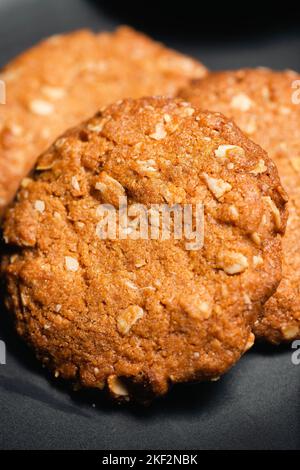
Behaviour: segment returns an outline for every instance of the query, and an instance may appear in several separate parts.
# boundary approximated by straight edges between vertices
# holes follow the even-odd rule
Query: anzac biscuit
[[[252,326],[262,305],[275,290],[281,278],[281,235],[286,222],[285,197],[274,164],[260,147],[248,140],[236,126],[218,113],[203,112],[182,101],[163,98],[146,98],[137,100],[129,99],[110,106],[82,125],[69,131],[41,156],[32,175],[24,180],[13,205],[7,210],[4,226],[4,239],[9,250],[2,263],[8,292],[7,304],[14,313],[18,332],[32,346],[40,360],[58,376],[70,379],[80,386],[106,389],[118,400],[134,399],[144,401],[166,393],[171,384],[188,381],[214,380],[229,369],[253,343]],[[134,220],[124,227],[119,219],[119,236],[105,239],[99,227],[100,207],[113,212],[119,207],[120,198],[126,198],[129,209],[138,203],[143,208],[152,228],[159,224],[149,216],[158,205],[204,207],[204,245],[193,249],[186,244],[186,236],[165,238],[130,238]],[[256,170],[262,165],[267,169],[257,179]]]
[[[165,47],[126,27],[122,27],[113,33],[95,34],[89,31],[78,31],[70,34],[52,37],[26,52],[10,63],[0,74],[0,80],[6,84],[6,105],[0,105],[0,217],[5,206],[12,199],[21,180],[32,167],[40,153],[48,148],[57,137],[67,129],[90,117],[102,106],[126,97],[139,97],[147,95],[174,95],[177,90],[195,76],[202,77],[206,72],[205,68],[197,62]]]
[[[233,71],[231,72],[212,73],[208,79],[196,81],[189,87],[182,91],[181,96],[206,109],[217,110],[232,118],[248,136],[264,148],[277,165],[282,182],[289,195],[289,219],[286,234],[283,240],[284,259],[283,264],[283,278],[277,291],[266,304],[254,331],[257,337],[265,339],[275,344],[300,338],[300,106],[299,99],[300,75],[290,71],[282,72],[276,72],[266,69]],[[258,176],[265,173],[266,169],[261,163],[256,172]]]

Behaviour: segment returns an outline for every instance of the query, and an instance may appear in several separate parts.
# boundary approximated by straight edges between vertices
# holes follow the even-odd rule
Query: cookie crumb
[[[22,180],[21,184],[22,188],[27,188],[33,180],[30,178],[26,177]]]
[[[239,93],[232,98],[231,103],[231,107],[235,109],[237,109],[244,112],[249,111],[252,106],[252,100],[244,93]]]
[[[244,294],[244,296],[243,296],[245,304],[249,306],[252,306],[252,303],[250,298],[248,294]]]
[[[155,132],[151,134],[150,135],[151,138],[156,140],[160,140],[164,139],[167,135],[167,132],[166,132],[164,127],[162,123],[158,123],[155,128]]]
[[[108,202],[116,202],[115,197],[119,198],[120,197],[125,196],[125,190],[121,184],[115,179],[107,174],[106,172],[102,172],[99,177],[99,181],[97,181],[95,185],[95,189],[101,192],[108,200]],[[110,200],[112,196],[113,200]]]
[[[126,279],[125,281],[124,279],[124,284],[129,288],[134,290],[138,290],[138,286],[137,286],[131,281]]]
[[[255,244],[259,246],[260,244],[261,246],[261,240],[260,235],[256,232],[252,232],[250,236],[252,240]]]
[[[29,105],[30,109],[33,113],[37,115],[44,116],[51,114],[54,110],[54,106],[49,102],[42,100],[40,100],[36,99],[36,100],[31,101]]]
[[[253,256],[253,263],[254,267],[255,267],[259,266],[263,264],[263,258],[260,256]]]
[[[73,176],[71,180],[72,187],[77,191],[80,191],[80,186],[78,180],[76,176]]]
[[[255,337],[253,333],[251,332],[249,336],[248,340],[245,347],[245,352],[246,352],[253,346],[255,341]]]
[[[117,327],[119,332],[124,335],[128,334],[133,325],[144,316],[144,311],[140,306],[136,305],[132,305],[126,309],[122,312],[119,315],[117,319]]]
[[[66,93],[64,89],[63,88],[48,86],[43,86],[42,88],[42,92],[49,98],[51,99],[58,100],[64,97]]]
[[[108,377],[108,385],[109,389],[112,393],[118,397],[125,397],[129,395],[128,389],[125,385],[122,380],[115,375],[112,375]]]
[[[136,162],[138,166],[138,170],[139,170],[143,173],[147,174],[148,173],[153,173],[157,172],[156,163],[153,159],[148,159],[150,160],[143,160],[145,161],[139,160],[136,161]]]
[[[89,123],[87,127],[89,131],[100,133],[103,129],[103,123],[99,123],[95,124],[96,123]]]
[[[248,261],[246,257],[246,256],[241,253],[235,252],[224,252],[226,253],[221,253],[218,257],[218,266],[222,269],[228,274],[232,275],[244,272],[248,267]]]
[[[202,301],[196,302],[191,301],[190,305],[185,307],[185,309],[191,318],[204,320],[208,319],[211,316],[212,310],[210,303],[206,301]]]
[[[222,158],[230,156],[230,155],[235,156],[235,155],[240,156],[244,156],[245,153],[243,148],[235,145],[220,145],[214,152],[216,157]]]
[[[255,175],[257,175],[263,173],[267,171],[267,166],[266,168],[265,161],[261,159],[260,159],[258,163],[254,169],[249,172]]]
[[[281,228],[282,223],[281,220],[280,212],[273,200],[272,200],[270,196],[266,196],[263,198],[270,208],[274,218],[276,228],[280,230]]]
[[[237,221],[239,217],[239,213],[237,208],[235,207],[237,206],[231,205],[229,208],[229,212],[233,220]]]
[[[209,189],[214,195],[217,199],[220,199],[224,194],[232,189],[232,186],[228,183],[221,179],[210,177],[207,173],[203,173],[206,182]]]
[[[39,212],[42,213],[45,211],[45,205],[44,201],[40,200],[36,200],[34,204],[35,209]]]
[[[65,259],[65,264],[68,271],[74,272],[78,271],[79,265],[78,260],[74,258],[69,256],[66,256]]]
[[[291,340],[297,337],[298,334],[299,336],[300,331],[298,326],[294,325],[286,325],[288,326],[283,326],[281,329],[285,340]]]
[[[136,268],[140,268],[146,265],[147,264],[146,260],[140,260],[136,262],[135,265]]]

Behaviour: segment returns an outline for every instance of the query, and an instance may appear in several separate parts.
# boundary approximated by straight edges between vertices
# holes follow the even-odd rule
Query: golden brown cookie
[[[300,337],[300,113],[299,92],[300,82],[296,83],[300,79],[300,75],[290,71],[282,72],[276,72],[266,69],[233,71],[231,72],[212,73],[209,78],[197,81],[181,92],[181,96],[206,109],[217,110],[232,118],[249,137],[266,149],[270,156],[277,164],[281,180],[289,195],[289,219],[286,234],[283,240],[284,257],[283,268],[283,279],[275,295],[266,303],[262,315],[255,328],[255,335],[276,344],[285,341],[290,341]],[[266,171],[262,166],[261,171]]]
[[[91,116],[102,106],[126,97],[138,97],[157,94],[172,95],[191,78],[203,76],[207,71],[200,63],[169,49],[126,27],[122,27],[113,33],[96,34],[85,30],[49,38],[23,54],[9,64],[0,74],[0,79],[6,83],[7,105],[0,105],[0,215],[6,205],[14,195],[20,181],[32,167],[38,155],[48,147],[65,130]]]
[[[33,347],[41,361],[55,373],[82,386],[108,389],[116,399],[132,398],[144,401],[165,393],[172,383],[214,379],[228,370],[253,343],[252,327],[262,303],[274,292],[281,278],[281,234],[286,222],[285,196],[278,177],[276,167],[261,148],[247,139],[235,125],[220,114],[203,112],[184,102],[161,98],[120,101],[98,113],[94,118],[65,134],[38,160],[34,173],[23,181],[14,204],[7,210],[4,227],[4,238],[10,253],[4,257],[2,268],[6,277],[8,293],[7,302],[15,317],[18,332]],[[105,203],[111,212],[118,208],[119,198],[126,198],[130,209],[141,203],[151,228],[162,227],[152,216],[155,204],[204,206],[204,247],[187,248],[186,237],[135,239],[127,229],[135,226],[133,218],[126,227],[122,223],[116,239],[103,239],[99,226],[102,216],[99,210]],[[262,165],[267,169],[257,176],[257,171]]]

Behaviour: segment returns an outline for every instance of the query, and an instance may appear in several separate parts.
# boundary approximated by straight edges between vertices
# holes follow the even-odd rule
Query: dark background
[[[98,394],[90,392],[73,393],[62,383],[53,381],[34,359],[30,351],[15,336],[3,308],[0,315],[0,336],[7,344],[7,365],[0,365],[0,449],[242,449],[300,449],[300,367],[291,363],[292,349],[288,346],[277,348],[258,345],[244,357],[232,371],[216,383],[178,386],[166,398],[159,400],[147,409],[114,406],[105,402]],[[240,9],[235,2],[223,4],[188,0],[178,3],[152,1],[130,2],[79,0],[0,0],[0,65],[4,65],[9,59],[42,38],[52,34],[87,26],[96,30],[110,30],[122,23],[126,23],[144,31],[170,46],[201,59],[210,69],[237,68],[248,66],[269,66],[277,69],[292,68],[300,71],[300,12],[289,4],[273,6],[262,12],[262,6],[255,2],[242,2]]]

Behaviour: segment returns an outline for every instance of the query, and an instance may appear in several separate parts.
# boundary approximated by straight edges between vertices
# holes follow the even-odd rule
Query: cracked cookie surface
[[[165,393],[173,383],[216,379],[230,368],[253,343],[252,327],[262,303],[273,293],[281,278],[281,237],[286,221],[285,198],[275,166],[264,151],[245,137],[235,125],[220,114],[203,112],[184,101],[160,98],[145,98],[137,100],[125,100],[110,106],[82,125],[69,131],[39,158],[34,172],[24,180],[13,205],[5,212],[4,239],[8,250],[2,262],[2,270],[6,278],[8,306],[14,313],[18,332],[34,349],[39,359],[57,375],[70,380],[81,386],[106,389],[118,400],[132,399],[146,401]],[[125,196],[129,207],[139,203],[150,213],[154,204],[204,205],[204,246],[195,250],[188,250],[184,239],[131,239],[100,239],[98,227],[101,203],[114,209]]]
[[[135,98],[150,95],[160,95],[173,96],[180,87],[185,85],[190,78],[203,76],[207,71],[199,62],[169,49],[145,36],[127,27],[121,27],[114,32],[96,34],[87,30],[78,31],[68,34],[51,37],[16,58],[0,72],[0,80],[4,81],[6,86],[6,105],[1,105],[0,120],[0,216],[8,202],[13,198],[21,180],[33,166],[39,154],[48,148],[58,136],[70,127],[76,125],[91,116],[101,107],[122,98],[130,97]]]
[[[289,218],[286,233],[283,239],[283,278],[275,295],[267,302],[254,330],[256,336],[274,343],[287,342],[300,337],[300,217],[300,108],[299,99],[300,75],[292,71],[276,72],[267,69],[249,70],[230,72],[212,73],[208,79],[199,80],[181,92],[181,96],[204,108],[219,111],[235,121],[238,126],[252,139],[264,148],[277,165],[280,177],[289,197]]]

